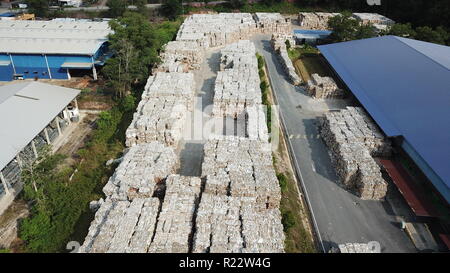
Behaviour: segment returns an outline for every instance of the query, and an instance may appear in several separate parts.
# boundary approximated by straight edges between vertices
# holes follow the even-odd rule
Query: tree
[[[142,14],[145,15],[147,11],[148,10],[146,6],[147,2],[147,0],[134,0],[133,3],[136,7],[137,12]]]
[[[440,44],[446,44],[446,40],[448,40],[448,33],[442,28],[438,28],[434,31],[431,27],[425,26],[424,27],[420,27],[416,28],[416,39],[428,42]]]
[[[410,38],[414,38],[416,35],[416,33],[412,27],[413,26],[409,23],[405,24],[395,24],[390,27],[387,33],[390,35],[393,35],[401,37]]]
[[[246,0],[230,0],[229,5],[230,3],[231,8],[236,9],[238,9],[242,7],[246,4]]]
[[[27,0],[28,10],[30,13],[34,13],[37,17],[47,17],[49,12],[49,1],[47,0]]]
[[[361,24],[357,29],[355,33],[355,39],[365,39],[375,37],[377,36],[375,29],[372,24]]]
[[[351,13],[345,12],[341,14],[330,18],[328,24],[332,31],[330,38],[335,42],[340,42],[347,41],[355,39],[355,35],[358,30],[359,26],[359,22],[351,17]]]
[[[181,1],[179,0],[165,0],[162,6],[161,7],[161,11],[162,15],[170,19],[171,20],[175,20],[182,12],[182,8]]]
[[[114,54],[113,58],[108,59],[105,66],[102,70],[103,75],[106,77],[111,88],[115,91],[116,97],[122,98],[130,94],[133,88],[132,87],[144,82],[148,77],[151,66],[160,61],[159,56],[159,51],[162,45],[173,39],[178,29],[179,22],[165,22],[158,25],[152,25],[146,17],[141,14],[134,12],[125,12],[121,18],[110,21],[110,25],[115,34],[109,36],[110,47]]]
[[[347,12],[344,12],[341,14],[333,17],[329,19],[328,26],[332,29],[332,33],[330,37],[333,42],[340,42],[353,40],[358,39],[362,39],[374,37],[377,35],[374,28],[371,24],[363,24],[357,20],[353,18],[351,13]]]
[[[106,4],[109,9],[109,11],[108,12],[110,16],[115,18],[119,17],[123,15],[127,8],[127,4],[126,0],[108,0]]]

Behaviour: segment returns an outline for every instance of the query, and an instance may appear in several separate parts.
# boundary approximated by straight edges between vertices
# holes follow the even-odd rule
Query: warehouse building
[[[426,177],[438,194],[449,204],[450,200],[450,69],[450,47],[409,39],[393,36],[385,36],[373,38],[319,46],[320,51],[339,77],[388,137],[394,138],[403,152],[409,157]]]
[[[104,65],[106,59],[110,57],[108,49],[107,37],[111,32],[108,22],[76,21],[25,21],[16,20],[12,21],[0,21],[0,81],[8,81],[22,79],[70,79],[72,70],[85,70],[92,74],[93,78],[97,80],[97,72],[96,67]]]
[[[7,208],[14,198],[21,190],[20,173],[22,168],[37,158],[40,150],[45,146],[54,143],[72,121],[77,121],[79,116],[76,98],[80,91],[75,89],[66,88],[33,81],[31,82],[23,82],[0,86],[0,181],[0,214]]]
[[[375,38],[318,46],[321,52],[337,75],[359,102],[388,137],[392,138],[398,153],[395,157],[378,159],[410,207],[417,219],[433,223],[435,231],[443,243],[450,249],[450,224],[449,220],[450,188],[450,47],[393,36],[384,36]]]

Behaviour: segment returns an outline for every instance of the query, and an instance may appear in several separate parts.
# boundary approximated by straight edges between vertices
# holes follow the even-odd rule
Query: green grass
[[[333,77],[333,74],[322,55],[320,53],[316,48],[309,46],[302,47],[294,48],[288,50],[288,54],[294,65],[298,74],[302,77],[303,81],[306,82],[310,79],[311,74],[317,73],[321,76],[326,76]]]

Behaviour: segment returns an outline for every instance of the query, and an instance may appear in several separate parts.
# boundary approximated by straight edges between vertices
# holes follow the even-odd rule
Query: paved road
[[[269,74],[285,125],[287,135],[293,135],[290,144],[294,152],[294,163],[301,176],[304,188],[307,195],[324,251],[328,251],[331,247],[341,243],[353,242],[366,243],[370,241],[380,241],[382,252],[416,252],[415,248],[405,233],[400,229],[398,220],[388,201],[363,201],[339,186],[338,179],[332,167],[327,148],[317,134],[316,117],[321,114],[329,108],[340,108],[344,106],[344,101],[335,101],[319,102],[311,99],[303,90],[288,83],[280,63],[270,48],[270,44],[267,36],[256,36],[254,42],[258,51],[264,56],[268,66]]]

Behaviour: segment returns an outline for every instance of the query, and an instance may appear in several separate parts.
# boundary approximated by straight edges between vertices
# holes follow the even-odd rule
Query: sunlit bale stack
[[[240,209],[240,199],[222,194],[212,194],[204,192],[202,196],[197,213],[196,222],[196,231],[194,235],[193,253],[203,253],[207,252],[216,253],[239,253],[243,251],[244,243],[241,232]]]
[[[376,157],[378,156],[387,157],[391,156],[392,150],[392,145],[391,141],[387,139],[376,124],[363,108],[359,107],[347,107],[348,115],[344,109],[342,114],[345,114],[347,118],[346,119],[347,126],[353,126],[350,128],[355,128],[353,133],[361,140],[363,140],[365,146],[368,148],[371,155]]]
[[[246,107],[246,132],[249,139],[257,140],[258,139],[267,143],[269,139],[265,110],[267,109],[265,105],[255,105],[257,106]]]
[[[249,40],[244,40],[225,47],[222,51],[221,66],[224,71],[219,71],[215,80],[213,115],[218,116],[228,116],[236,118],[245,111],[245,108],[260,105],[261,101],[260,79],[259,79],[255,47]]]
[[[329,19],[335,16],[339,15],[339,13],[334,13],[314,12],[300,12],[298,16],[298,20],[301,27],[305,29],[318,30],[325,30],[329,29],[328,23]]]
[[[292,34],[292,26],[289,18],[285,18],[279,13],[256,13],[255,18],[258,27],[261,32],[266,34],[279,33]]]
[[[206,177],[205,192],[223,194],[224,192],[234,197],[255,197],[257,202],[269,208],[278,208],[281,197],[280,189],[276,175],[273,168],[271,152],[269,143],[245,138],[233,137],[226,136],[211,140],[206,143],[204,147],[204,161],[202,165],[202,176]]]
[[[153,141],[159,141],[169,146],[176,146],[181,138],[186,118],[193,105],[193,97],[195,85],[194,79],[192,73],[164,73],[160,72],[153,76],[149,77],[143,93],[142,98],[133,117],[132,121],[126,132],[126,145],[130,146],[141,143],[145,143]]]
[[[154,73],[158,71],[163,72],[188,72],[189,70],[198,69],[203,60],[203,55],[201,50],[198,45],[195,41],[171,41],[165,45],[164,52],[160,54],[161,62],[153,71]]]
[[[190,66],[190,65],[187,59],[182,56],[178,55],[162,53],[160,59],[161,57],[161,63],[152,69],[152,73],[163,72],[178,72],[185,73],[189,71],[191,70],[189,69],[194,69],[194,67]]]
[[[218,116],[229,116],[235,118],[240,114],[244,112],[246,107],[255,106],[261,103],[261,92],[259,86],[259,76],[251,69],[246,68],[246,69],[219,71],[215,83],[215,92],[213,102],[214,102],[213,111],[213,115]]]
[[[322,77],[315,73],[311,75],[311,79],[307,83],[306,89],[310,95],[316,98],[331,99],[339,99],[344,97],[344,90],[340,89],[335,82],[331,77]]]
[[[188,112],[187,104],[184,99],[171,96],[150,99],[147,101],[141,100],[137,108],[137,112],[134,114],[132,122],[126,132],[126,145],[129,147],[137,144],[146,143],[154,141],[158,141],[169,146],[176,146],[181,138],[182,136],[182,132]]]
[[[188,177],[177,175],[169,175],[166,180],[166,190],[160,214],[159,214],[157,226],[153,241],[148,252],[157,253],[187,253],[189,250],[189,236],[192,234],[194,213],[197,205],[201,187],[201,181],[199,177]]]
[[[286,44],[286,40],[290,40],[284,36],[276,35],[272,35],[271,43],[274,49],[277,53],[282,64],[283,68],[287,74],[289,79],[292,84],[297,85],[301,83],[301,80],[296,71],[288,54]]]
[[[370,244],[362,243],[348,243],[344,244],[339,244],[338,246],[340,254],[341,253],[379,253],[379,250],[374,249]]]
[[[251,41],[247,40],[240,40],[240,41],[230,44],[225,47],[221,50],[220,69],[222,71],[229,69],[237,69],[247,67],[253,68],[257,67],[257,61],[255,57],[256,49],[254,45]]]
[[[295,40],[293,35],[291,34],[293,33],[285,34],[278,34],[274,33],[273,35],[272,33],[271,42],[272,46],[276,52],[281,46],[286,46],[286,41],[289,41],[289,43],[292,47],[295,46]]]
[[[391,151],[391,147],[390,143],[375,126],[365,112],[361,108],[347,107],[349,108],[338,112],[327,112],[321,122],[321,126],[320,133],[325,142],[332,152],[334,165],[342,183],[349,189],[355,189],[362,199],[374,199],[376,200],[384,198],[387,190],[387,185],[382,176],[380,168],[372,156],[385,155],[389,155]]]
[[[186,106],[191,110],[193,106],[193,101],[195,88],[195,84],[194,77],[193,73],[176,73],[178,72],[163,73],[161,72],[149,77],[148,79],[142,95],[142,100],[148,100],[152,98],[172,97],[181,98],[180,102],[186,101]]]
[[[193,252],[198,253],[210,252],[215,253],[275,253],[284,252],[284,235],[280,212],[278,209],[268,209],[263,206],[256,204],[255,197],[236,197],[219,194],[203,193],[201,201],[197,212],[196,225],[196,231],[194,235],[194,241]]]
[[[353,13],[353,17],[355,18],[363,24],[369,24],[376,25],[374,24],[390,26],[396,23],[392,20],[382,15],[375,13]]]
[[[141,144],[133,146],[125,154],[121,162],[103,189],[104,193],[113,200],[124,200],[133,199],[137,197],[149,197],[153,196],[156,184],[175,171],[177,167],[177,158],[173,149],[165,146],[158,142],[150,142],[152,143]]]
[[[257,32],[256,24],[250,13],[221,13],[219,14],[195,14],[186,18],[179,31],[176,40],[181,41],[195,41],[200,48],[216,47],[232,43],[242,39],[246,39],[253,34]]]
[[[242,198],[240,213],[242,221],[242,233],[246,246],[242,251],[246,253],[280,253],[284,252],[284,244],[285,236],[281,219],[281,214],[279,208],[271,208],[259,207],[250,199]]]
[[[137,198],[132,201],[113,201],[107,198],[97,211],[89,229],[88,233],[83,244],[78,251],[81,253],[123,253],[127,252],[142,253],[146,253],[151,242],[157,219],[160,203],[159,198]]]

